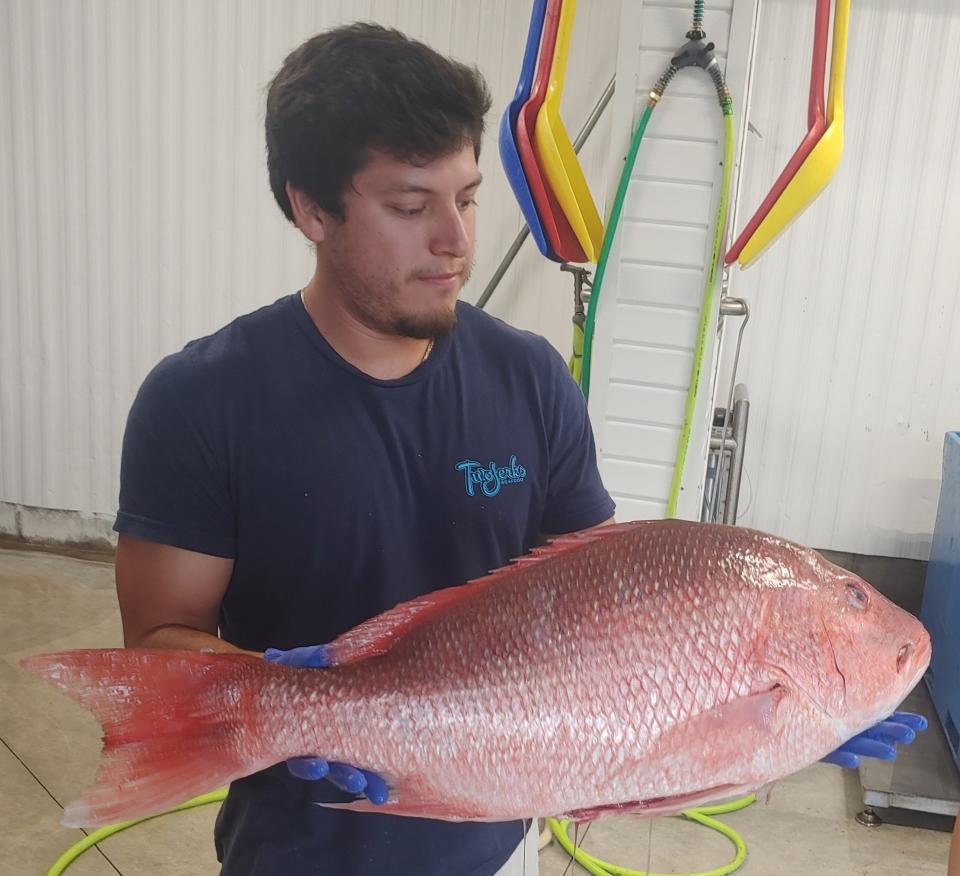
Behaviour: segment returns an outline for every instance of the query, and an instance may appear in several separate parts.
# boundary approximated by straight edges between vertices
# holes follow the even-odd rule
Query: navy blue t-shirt
[[[473,579],[527,551],[540,537],[595,525],[612,516],[614,504],[601,484],[584,400],[559,354],[543,338],[513,328],[467,304],[457,304],[458,325],[412,373],[398,380],[375,380],[341,359],[319,332],[296,294],[240,318],[160,362],[147,377],[130,411],[123,446],[117,531],[235,561],[220,613],[221,636],[242,648],[260,651],[326,642],[380,612],[424,593]],[[233,783],[217,822],[215,842],[226,876],[305,876],[310,873],[361,876],[489,876],[498,870],[522,840],[521,823],[460,823],[328,810],[313,802],[351,800],[329,783],[297,780],[281,765]]]

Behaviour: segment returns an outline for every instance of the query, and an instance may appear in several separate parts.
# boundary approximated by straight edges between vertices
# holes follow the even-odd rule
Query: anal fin
[[[562,818],[578,822],[591,821],[604,816],[623,814],[639,815],[644,818],[651,818],[674,815],[697,806],[729,799],[749,791],[749,788],[727,784],[713,787],[681,795],[653,798],[637,801],[624,802],[571,811]]]
[[[369,813],[450,821],[503,821],[502,817],[488,818],[478,811],[459,806],[434,803],[409,804],[399,800],[389,800],[383,804],[375,804],[365,799],[344,803],[315,803],[325,808],[363,813]]]
[[[315,803],[326,808],[361,813],[372,813],[450,821],[499,821],[503,818],[488,818],[474,805],[455,799],[441,799],[429,786],[415,779],[390,783],[389,798],[382,804],[375,804],[364,798],[344,803]]]

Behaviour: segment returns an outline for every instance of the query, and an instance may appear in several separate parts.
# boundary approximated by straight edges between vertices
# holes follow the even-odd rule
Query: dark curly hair
[[[268,88],[265,124],[270,185],[283,214],[293,222],[292,208],[284,186],[289,182],[309,195],[323,210],[344,219],[343,193],[353,176],[365,166],[372,150],[382,151],[404,161],[425,162],[454,152],[471,142],[478,159],[486,114],[492,102],[481,72],[446,57],[394,29],[366,23],[356,23],[319,34],[292,51]]]

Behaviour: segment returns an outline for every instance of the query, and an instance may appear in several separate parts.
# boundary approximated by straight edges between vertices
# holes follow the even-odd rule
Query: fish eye
[[[846,584],[847,596],[848,602],[854,607],[861,610],[866,609],[868,602],[868,597],[865,591],[857,584],[851,582]]]

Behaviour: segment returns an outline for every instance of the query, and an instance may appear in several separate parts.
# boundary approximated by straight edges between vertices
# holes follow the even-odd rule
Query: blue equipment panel
[[[943,477],[936,521],[926,579],[920,617],[932,637],[933,651],[931,663],[926,679],[936,709],[955,759],[960,767],[960,432],[948,432],[945,438],[943,465]]]

